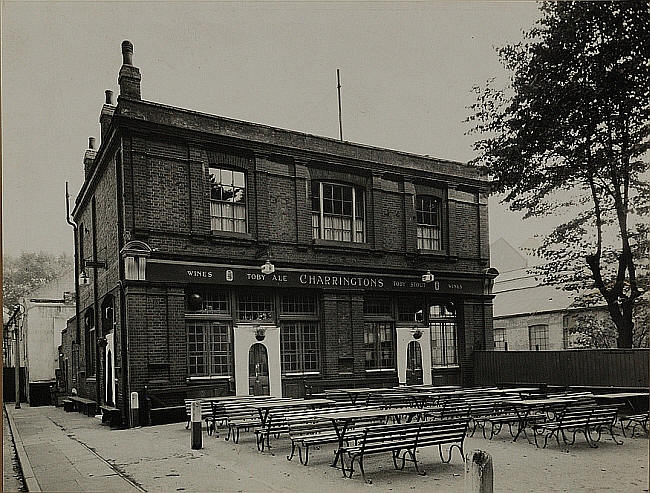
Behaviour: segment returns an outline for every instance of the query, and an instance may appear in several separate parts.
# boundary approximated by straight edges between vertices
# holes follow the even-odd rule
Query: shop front
[[[291,382],[317,381],[343,377],[400,383],[433,383],[437,373],[459,375],[464,326],[463,301],[467,296],[480,295],[483,285],[480,279],[460,279],[442,274],[432,274],[408,276],[378,273],[313,270],[273,266],[269,261],[263,267],[149,259],[146,266],[146,282],[158,285],[169,283],[184,285],[186,303],[185,313],[187,380],[190,384],[223,383],[238,395],[258,395],[287,396]]]

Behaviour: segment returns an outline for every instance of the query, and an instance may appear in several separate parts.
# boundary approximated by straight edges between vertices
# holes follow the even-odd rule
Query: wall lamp
[[[267,259],[265,263],[261,267],[261,271],[262,273],[267,275],[271,274],[275,272],[275,266]]]
[[[428,271],[424,274],[423,274],[421,278],[423,282],[428,283],[432,282],[435,280],[435,276],[432,274],[430,270],[426,270]]]

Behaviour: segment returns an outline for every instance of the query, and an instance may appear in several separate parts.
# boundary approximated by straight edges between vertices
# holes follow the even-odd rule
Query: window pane
[[[387,296],[374,296],[368,295],[364,297],[364,314],[369,315],[380,315],[391,316],[391,307],[390,298]]]
[[[253,293],[251,294],[241,293],[239,297],[238,310],[238,316],[240,320],[261,321],[273,321],[274,317],[274,305],[272,296],[270,294],[262,293]]]
[[[217,231],[232,231],[246,233],[246,211],[245,207],[246,197],[246,191],[245,174],[242,172],[216,168],[209,168],[211,187],[211,201],[210,205],[211,223],[211,229]]]
[[[236,171],[234,172],[233,173],[233,186],[241,188],[245,188],[244,173],[242,172]]]
[[[424,299],[416,296],[412,297],[399,297],[397,304],[397,320],[404,322],[424,322]]]
[[[392,323],[380,322],[368,322],[364,324],[364,337],[365,369],[393,369],[395,365],[394,345],[393,340],[394,329]]]
[[[440,235],[440,201],[438,198],[425,196],[418,196],[416,200],[417,239],[418,248],[424,250],[441,250]]]
[[[283,323],[281,327],[281,352],[282,370],[284,373],[291,372],[303,372],[320,371],[320,365],[318,327],[317,323],[313,322],[294,322],[292,323]]]
[[[281,313],[286,314],[316,314],[316,300],[314,294],[300,294],[296,295],[283,295],[281,299]]]

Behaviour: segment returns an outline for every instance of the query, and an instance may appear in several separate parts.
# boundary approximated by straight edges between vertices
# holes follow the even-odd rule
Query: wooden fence
[[[474,377],[475,385],[495,385],[502,382],[533,383],[545,383],[549,385],[570,386],[605,386],[628,387],[648,387],[649,377],[649,349],[583,349],[581,350],[537,351],[478,351],[474,353]]]

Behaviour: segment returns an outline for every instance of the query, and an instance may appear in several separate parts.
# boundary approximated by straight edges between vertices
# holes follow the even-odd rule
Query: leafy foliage
[[[503,64],[512,74],[508,86],[496,89],[492,80],[483,88],[474,88],[478,99],[470,108],[473,113],[468,120],[479,137],[474,146],[480,155],[473,162],[494,177],[494,192],[503,193],[512,210],[525,211],[525,217],[553,214],[564,216],[563,221],[543,242],[536,252],[547,261],[539,270],[547,283],[558,284],[569,290],[586,292],[580,302],[585,305],[605,302],[617,330],[619,347],[631,347],[633,335],[633,312],[644,290],[648,289],[647,265],[639,269],[638,261],[648,249],[647,217],[650,211],[650,187],[647,182],[650,139],[650,11],[646,2],[557,2],[541,4],[542,17],[533,29],[525,33],[522,42],[500,48],[498,53]]]
[[[64,255],[57,256],[42,252],[23,252],[17,257],[3,256],[3,305],[9,309],[19,302],[20,298],[26,295],[35,289],[58,277],[66,271],[74,269],[71,257]]]

